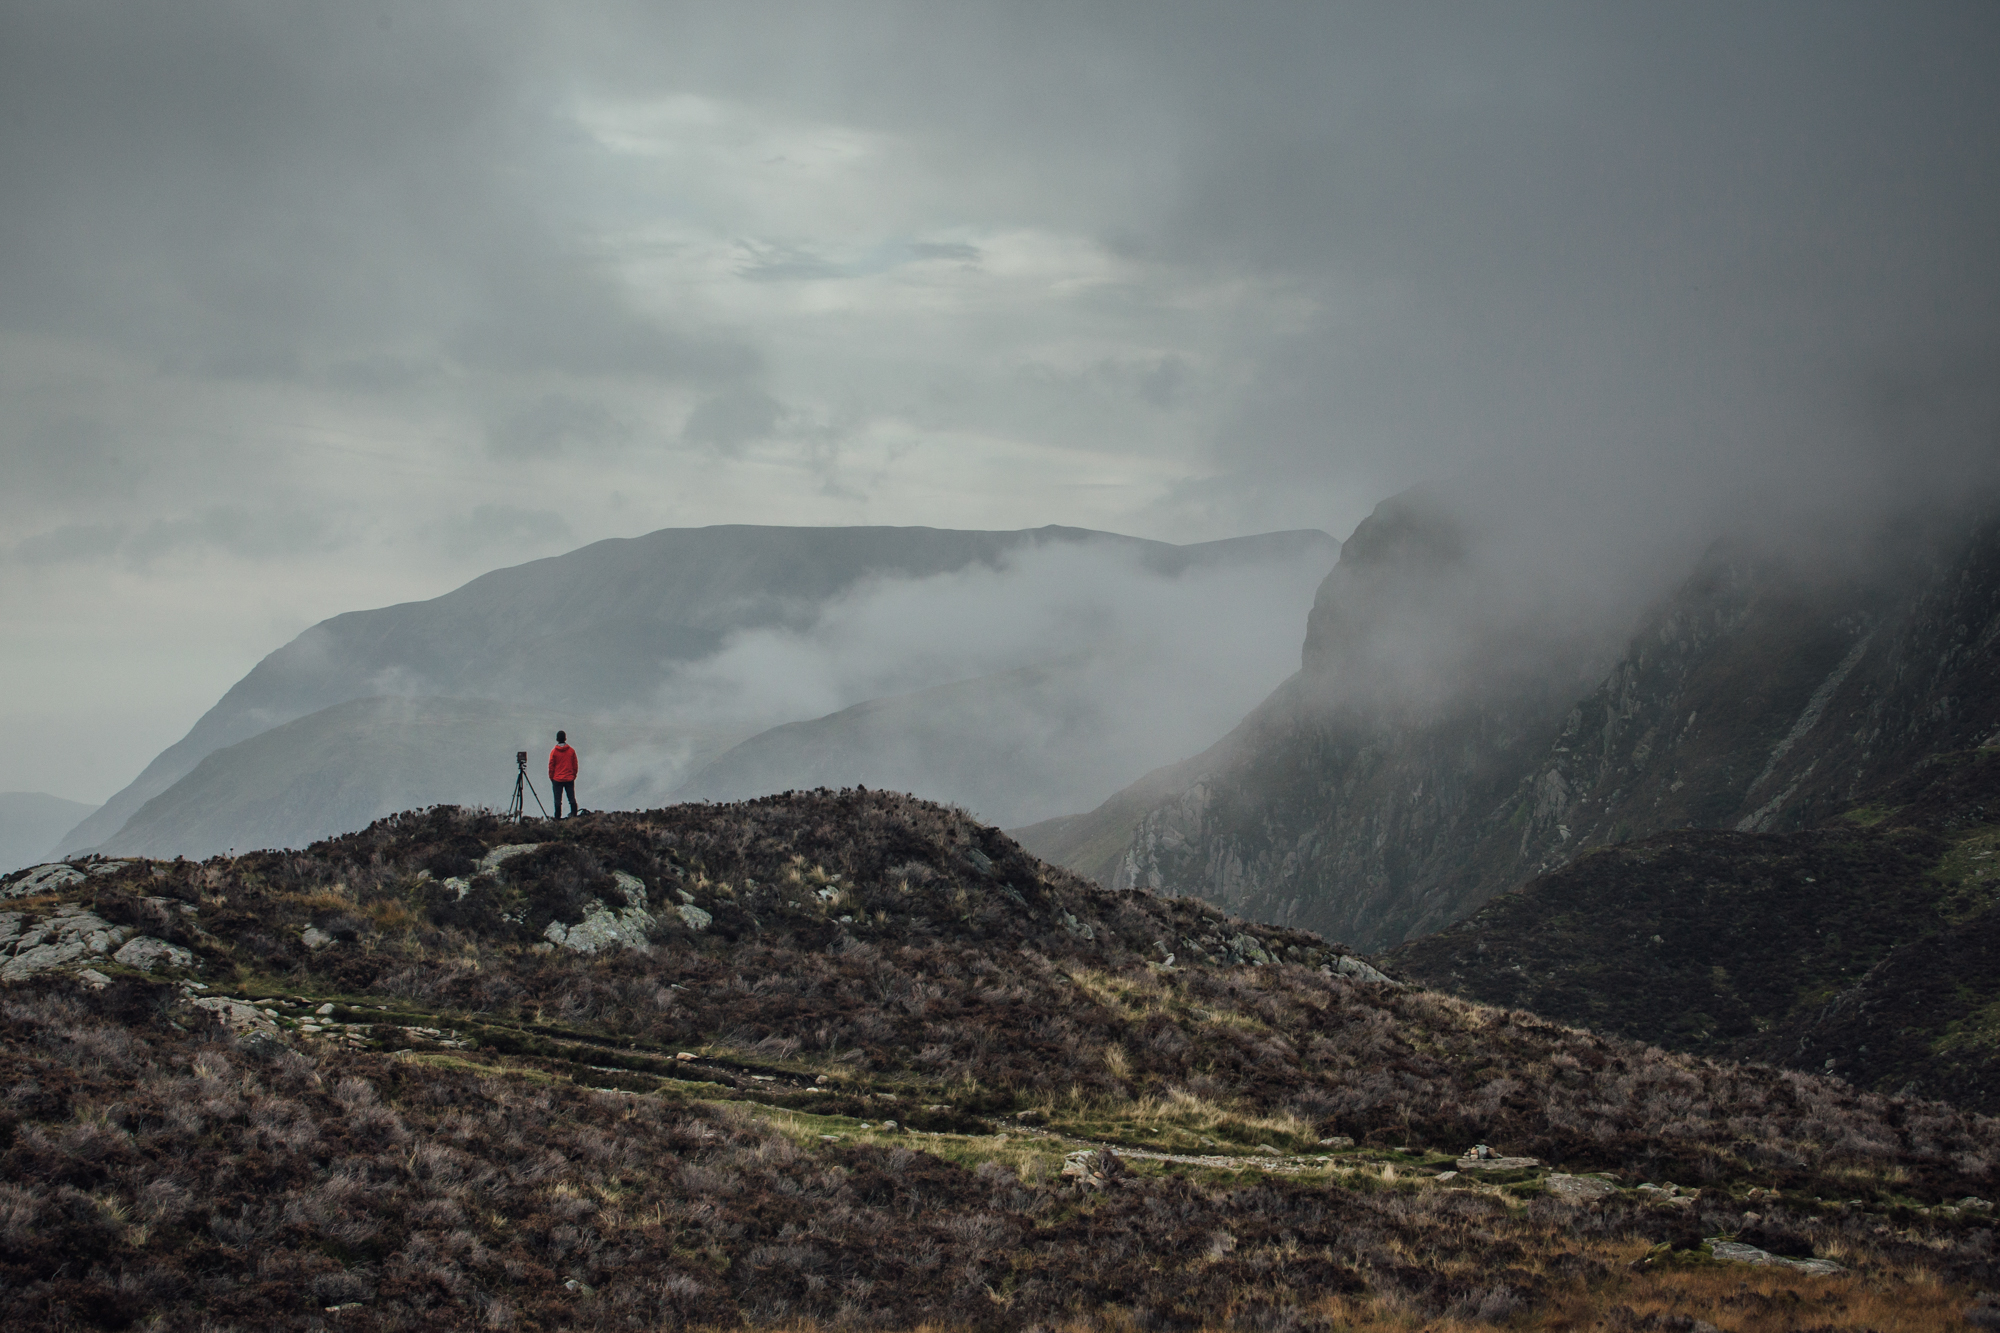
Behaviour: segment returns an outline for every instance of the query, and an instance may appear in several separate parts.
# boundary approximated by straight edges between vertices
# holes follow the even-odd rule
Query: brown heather
[[[283,1329],[1030,1328],[1193,1330],[1564,1328],[1769,1330],[1950,1328],[2000,1273],[1990,1213],[1936,1206],[1992,1190],[2000,1124],[1942,1103],[1885,1098],[1801,1073],[1712,1062],[1425,992],[1349,980],[1331,971],[1342,952],[1311,936],[1228,920],[1198,902],[1109,893],[1031,858],[958,812],[879,792],[816,793],[520,828],[455,808],[413,813],[299,853],[135,866],[90,883],[95,910],[196,948],[216,991],[335,1004],[339,1018],[374,1023],[366,1050],[315,1037],[231,1036],[162,980],[122,973],[102,992],[54,978],[0,992],[0,1299],[9,1328]],[[1700,1193],[1675,1203],[1632,1190],[1579,1207],[1544,1194],[1540,1171],[1444,1185],[1431,1178],[1470,1143]],[[534,949],[548,920],[577,921],[591,898],[622,906],[613,871],[640,876],[662,921],[649,948],[583,957]],[[1831,1279],[1712,1263],[1699,1243],[1720,1233],[1849,1267]],[[1201,1162],[1100,1157],[1101,1189],[1059,1175],[1064,1154],[1093,1143],[1204,1154]],[[462,895],[442,882],[523,834],[550,841]],[[669,911],[684,891],[713,919],[697,934]],[[471,1044],[443,1050],[408,1031],[447,1028]],[[308,922],[341,941],[316,953],[298,941]]]

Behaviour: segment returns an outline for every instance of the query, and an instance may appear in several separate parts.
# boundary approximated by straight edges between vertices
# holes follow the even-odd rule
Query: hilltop
[[[1696,1318],[1758,1328],[1940,1327],[2000,1275],[1988,1209],[2000,1125],[1938,1102],[1880,1096],[1801,1073],[1715,1062],[1400,985],[1317,935],[1240,921],[1196,900],[1103,890],[954,809],[873,791],[823,791],[523,825],[448,806],[407,813],[305,850],[193,861],[93,860],[8,877],[0,999],[0,1271],[16,1327],[325,1327],[641,1328],[742,1323],[887,1327],[1404,1328],[1429,1321],[1692,1329]],[[1716,1266],[1727,1237],[1784,1257],[1813,1253],[1845,1271]]]

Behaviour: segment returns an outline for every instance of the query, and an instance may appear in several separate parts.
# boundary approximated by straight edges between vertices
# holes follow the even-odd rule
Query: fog
[[[0,615],[0,724],[35,760],[34,787],[101,801],[272,647],[334,612],[435,595],[485,570],[606,537],[715,522],[1031,527],[1054,521],[1181,542],[1299,526],[1346,534],[1380,499],[1422,482],[1455,487],[1498,587],[1573,628],[1620,617],[1723,531],[1820,553],[1897,509],[1989,485],[2000,409],[2000,10],[1987,3],[1256,5],[1037,3],[311,5],[26,3],[0,10]],[[728,668],[771,676],[804,709],[919,678],[852,646],[867,628],[926,662],[934,647],[900,617],[944,616],[976,646],[981,625],[912,593],[800,632],[732,643]],[[721,665],[671,683],[721,709],[739,708]],[[944,670],[1004,669],[1005,653],[972,646]]]
[[[1150,728],[1169,753],[1200,749],[1299,665],[1302,613],[1333,560],[1329,543],[1286,560],[1247,560],[1167,574],[1146,567],[1141,550],[1078,544],[1041,546],[1011,554],[996,566],[979,565],[923,579],[871,579],[814,611],[809,625],[760,627],[734,632],[715,655],[672,670],[651,699],[652,715],[686,719],[709,728],[747,731],[835,712],[856,703],[1033,666],[1087,658],[1121,668],[1099,688],[1141,694],[1173,681],[1177,708],[1153,718]]]

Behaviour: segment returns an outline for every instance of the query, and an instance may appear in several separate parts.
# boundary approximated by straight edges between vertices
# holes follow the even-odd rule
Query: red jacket
[[[578,761],[576,751],[567,744],[559,744],[551,750],[549,758],[549,775],[552,782],[570,782],[575,780],[578,772]]]

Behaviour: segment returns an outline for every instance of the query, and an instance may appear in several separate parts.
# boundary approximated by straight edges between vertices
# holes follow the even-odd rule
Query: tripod
[[[524,793],[532,794],[544,818],[549,815],[539,799],[539,793],[526,778],[525,768],[528,755],[525,751],[517,752],[517,775],[506,816],[511,822],[520,823],[524,818]]]

